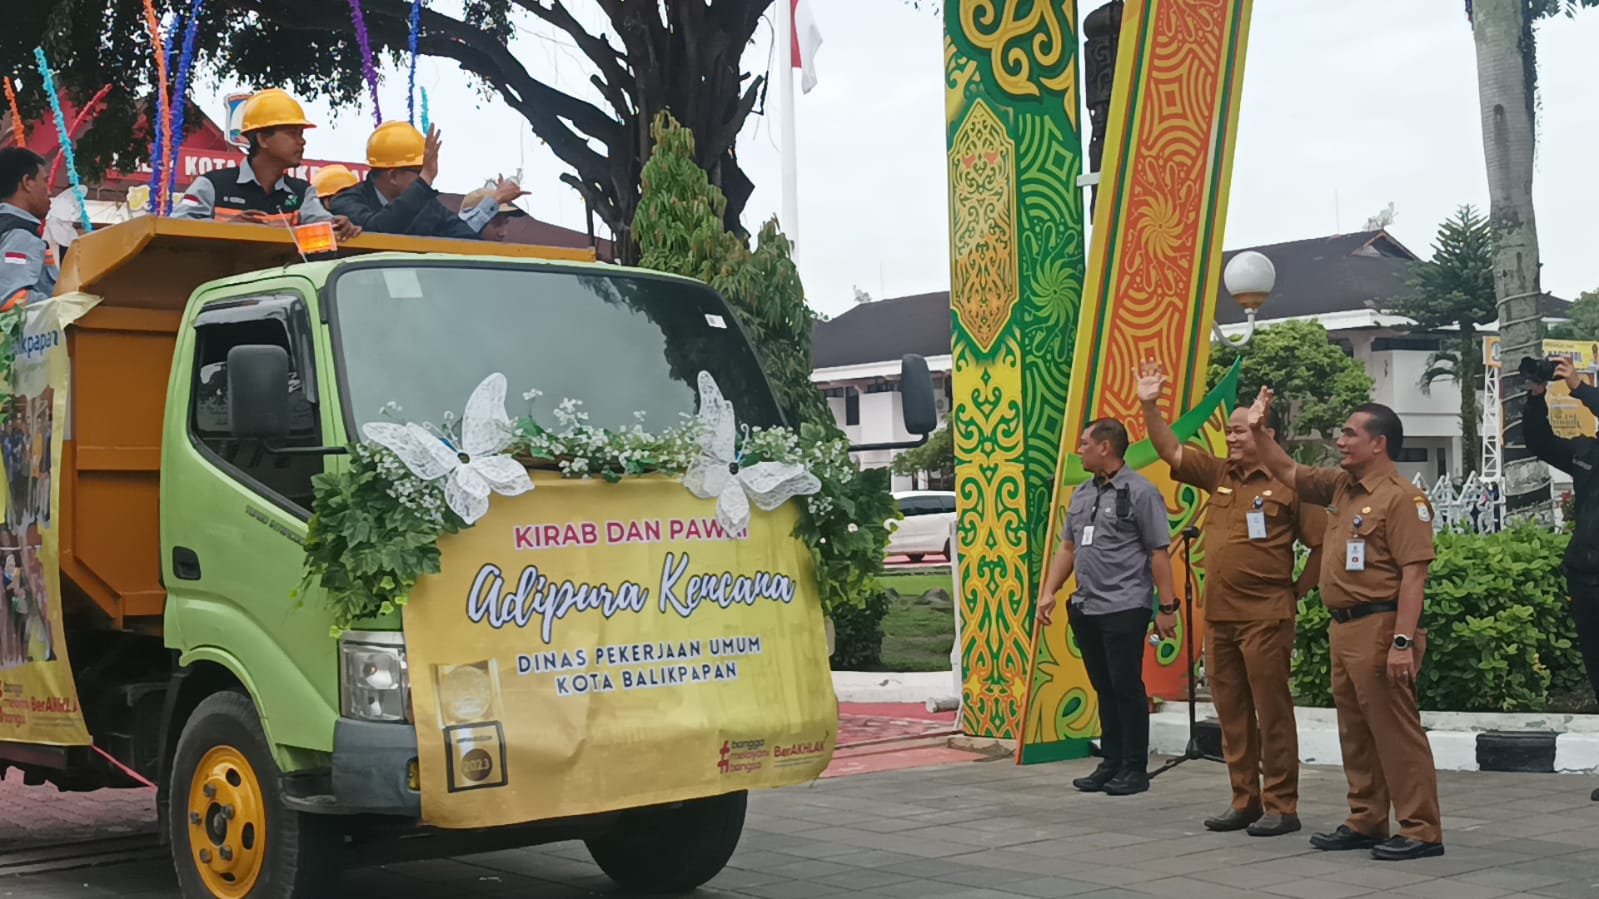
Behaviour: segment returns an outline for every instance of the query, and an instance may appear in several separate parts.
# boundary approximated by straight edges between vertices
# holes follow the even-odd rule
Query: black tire
[[[924,557],[924,554],[918,553],[907,553],[907,559],[912,563],[920,563]]]
[[[254,899],[273,899],[329,895],[337,892],[344,838],[337,819],[291,811],[283,806],[279,781],[281,773],[272,755],[252,701],[243,693],[230,691],[211,695],[200,703],[183,727],[173,762],[169,822],[170,847],[183,897],[212,897],[220,894],[208,884],[234,878],[235,890],[254,885],[241,895]],[[197,786],[209,800],[208,810],[193,820],[191,793]],[[243,872],[222,871],[221,848],[226,846]],[[206,794],[204,784],[225,782],[239,792]],[[204,761],[207,772],[223,771],[222,781],[198,772]],[[264,834],[257,839],[251,819],[262,819]],[[202,850],[214,859],[212,863],[201,862]],[[247,798],[259,799],[252,814]],[[237,802],[242,810],[218,801]],[[191,837],[200,835],[199,846]],[[249,854],[259,846],[259,855]]]
[[[683,803],[677,806],[638,810],[626,813],[616,830],[604,836],[585,841],[593,860],[609,878],[628,891],[655,894],[674,894],[691,892],[720,873],[736,850],[742,832],[747,805],[747,793],[742,792]]]

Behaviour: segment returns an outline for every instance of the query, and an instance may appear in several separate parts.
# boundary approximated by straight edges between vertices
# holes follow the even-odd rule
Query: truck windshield
[[[739,424],[770,427],[782,422],[756,357],[719,297],[706,287],[669,278],[509,266],[431,265],[354,268],[335,277],[333,301],[348,412],[354,425],[393,419],[442,423],[447,410],[459,417],[472,390],[488,375],[499,371],[509,379],[507,410],[513,419],[531,414],[542,428],[561,429],[552,411],[565,399],[579,400],[591,426],[616,430],[636,424],[641,411],[645,430],[662,432],[698,410],[697,375],[707,370],[736,409]],[[401,407],[398,415],[383,410],[391,402]],[[533,401],[523,398],[532,389],[542,394]]]

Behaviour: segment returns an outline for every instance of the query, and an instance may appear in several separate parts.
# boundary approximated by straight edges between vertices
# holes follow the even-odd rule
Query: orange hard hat
[[[326,199],[360,183],[360,178],[344,165],[335,164],[321,167],[312,180],[313,185],[319,198]]]
[[[303,108],[292,96],[282,89],[272,88],[257,92],[245,103],[242,114],[241,132],[247,134],[255,131],[278,127],[292,127],[315,128],[314,124],[307,120]]]
[[[415,127],[404,121],[383,122],[370,136],[367,145],[367,161],[372,168],[382,169],[415,168],[423,165],[426,143],[424,136]]]

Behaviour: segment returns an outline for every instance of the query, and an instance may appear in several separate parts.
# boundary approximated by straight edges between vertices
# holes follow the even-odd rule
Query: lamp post
[[[1276,275],[1274,265],[1265,255],[1254,251],[1245,251],[1234,256],[1224,271],[1224,282],[1228,291],[1245,311],[1248,328],[1240,339],[1228,338],[1217,325],[1213,325],[1215,336],[1222,344],[1239,350],[1248,345],[1255,333],[1257,312],[1266,302],[1275,285]]]

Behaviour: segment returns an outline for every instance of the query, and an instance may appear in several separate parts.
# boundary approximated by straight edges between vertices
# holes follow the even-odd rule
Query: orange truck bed
[[[62,586],[68,614],[99,627],[159,631],[165,598],[160,557],[159,480],[165,402],[177,331],[188,299],[199,285],[220,278],[301,261],[289,232],[278,227],[179,220],[144,216],[82,237],[68,252],[56,294],[81,291],[101,297],[101,302],[67,331],[72,370],[70,423],[65,435],[60,485]],[[365,234],[340,246],[338,256],[382,252],[444,253],[594,262],[593,250]]]

